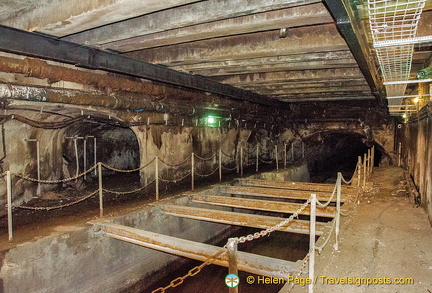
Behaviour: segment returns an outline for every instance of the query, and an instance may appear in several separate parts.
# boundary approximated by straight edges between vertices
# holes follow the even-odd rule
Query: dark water
[[[268,236],[238,245],[238,249],[242,251],[277,258],[294,262],[306,256],[309,243],[309,236],[297,234],[281,232],[273,232]],[[203,268],[200,273],[193,277],[187,278],[184,283],[175,288],[168,289],[167,292],[172,293],[178,293],[182,292],[186,293],[221,292],[228,292],[228,288],[224,282],[225,277],[228,273],[228,268],[212,265]],[[239,292],[248,292],[252,293],[257,292],[278,292],[283,286],[283,284],[264,284],[263,276],[259,276],[246,272],[239,272],[240,281]],[[158,288],[167,286],[173,279],[186,274],[193,267],[202,263],[198,261],[187,261],[187,263],[180,268],[169,272],[168,276],[149,286],[143,281],[140,289],[136,288],[132,292],[137,292],[146,293]],[[249,228],[245,228],[236,232],[236,236],[241,236],[253,233],[260,230]],[[256,281],[252,284],[248,284],[246,280],[248,276],[253,276]],[[220,243],[221,246],[225,243]]]

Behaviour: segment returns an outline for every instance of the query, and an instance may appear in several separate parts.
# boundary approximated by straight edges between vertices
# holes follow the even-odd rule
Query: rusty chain
[[[188,273],[180,277],[178,277],[172,280],[169,285],[168,285],[164,287],[160,287],[150,292],[153,293],[162,293],[166,292],[167,289],[176,287],[183,283],[186,278],[194,276],[201,272],[201,271],[204,267],[213,263],[216,259],[218,257],[224,253],[226,252],[226,246],[222,247],[220,251],[208,258],[201,264],[189,270]]]
[[[237,155],[233,154],[235,155],[231,155],[224,153],[221,149],[221,153],[226,156],[229,157],[233,158]]]
[[[152,180],[152,181],[143,186],[133,190],[129,191],[117,191],[106,189],[101,189],[105,192],[114,194],[119,195],[131,194],[142,190],[149,186],[154,182],[157,180],[155,179]]]
[[[201,177],[208,177],[214,174],[219,168],[218,166],[216,169],[215,169],[211,172],[207,174],[201,174],[196,171],[194,171],[194,175],[195,174]]]
[[[191,172],[188,172],[186,175],[180,178],[176,179],[165,179],[160,176],[157,178],[160,179],[161,181],[168,182],[173,182],[175,183],[184,179],[191,175]]]
[[[237,166],[233,167],[234,168],[229,168],[222,165],[222,169],[229,171],[233,171],[233,170],[237,169]]]
[[[192,155],[191,153],[183,162],[176,164],[171,164],[164,161],[158,157],[158,160],[162,163],[170,167],[177,167],[184,164],[190,160]]]
[[[306,265],[308,264],[310,255],[310,250],[307,255],[305,257],[303,261],[302,267],[300,269],[297,275],[296,274],[296,278],[300,278],[300,277],[305,271]],[[292,283],[288,291],[289,292],[291,292],[295,286],[296,284],[296,282],[292,282]]]
[[[42,206],[37,207],[21,206],[23,205],[17,206],[13,207],[16,208],[31,210],[45,210],[50,211],[48,210],[58,209],[71,206],[81,202],[91,197],[99,192],[99,189],[84,197],[77,200],[76,201],[61,205],[48,207],[40,207]]]
[[[13,174],[16,176],[25,180],[40,183],[55,184],[68,182],[79,178],[83,176],[88,173],[92,172],[93,170],[97,168],[98,165],[97,164],[87,170],[75,176],[69,178],[54,180],[41,180],[34,178],[28,177],[21,174]]]
[[[108,165],[104,163],[101,163],[103,167],[109,170],[110,170],[121,173],[130,173],[134,172],[139,171],[145,168],[155,161],[157,159],[155,158],[154,158],[146,164],[137,168],[128,170],[117,169]]]
[[[217,153],[216,153],[210,157],[207,158],[201,157],[194,153],[194,156],[199,159],[205,161],[211,160],[212,159],[216,157],[217,155]]]

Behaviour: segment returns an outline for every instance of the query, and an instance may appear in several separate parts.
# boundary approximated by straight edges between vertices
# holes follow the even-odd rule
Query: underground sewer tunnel
[[[382,159],[386,154],[382,146],[374,141],[370,142],[366,140],[366,137],[358,133],[346,131],[323,131],[311,135],[305,139],[306,149],[306,158],[312,182],[324,182],[327,180],[335,180],[338,172],[342,172],[346,178],[351,178],[358,161],[358,156],[363,157],[373,145],[375,146],[375,153],[374,166],[379,166]]]

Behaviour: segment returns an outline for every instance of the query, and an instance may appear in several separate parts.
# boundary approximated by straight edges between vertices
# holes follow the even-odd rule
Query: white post
[[[228,262],[229,266],[228,267],[228,273],[230,274],[234,274],[238,275],[237,256],[237,250],[238,242],[237,238],[229,238],[227,242]],[[233,288],[229,288],[229,293],[238,293],[238,286],[237,286]]]
[[[155,185],[156,201],[160,200],[159,199],[159,160],[158,156],[156,156],[155,161]]]
[[[241,145],[240,150],[240,176],[243,177],[243,148]]]
[[[87,139],[85,136],[83,146],[83,168],[85,172],[87,169]],[[86,180],[86,174],[88,173],[85,173],[84,176],[84,180]]]
[[[6,171],[6,179],[7,199],[7,204],[8,224],[8,235],[9,241],[12,241],[13,239],[13,224],[12,205],[12,191],[11,176],[10,171]]]
[[[284,144],[284,169],[286,169],[287,163],[287,147],[285,142]]]
[[[221,183],[222,179],[222,153],[220,147],[219,149],[219,180]]]
[[[100,213],[100,217],[103,217],[103,198],[102,175],[102,163],[99,162],[98,165],[98,177],[99,195],[99,201]]]
[[[366,186],[367,174],[367,155],[365,152],[363,160],[363,188],[367,187]]]
[[[308,291],[309,293],[313,293],[314,287],[314,277],[315,279],[314,273],[315,251],[315,237],[316,231],[315,233],[316,227],[316,194],[311,194],[310,223],[310,232],[309,253],[309,280],[311,280],[311,282],[308,286]]]
[[[398,147],[398,165],[400,168],[401,164],[401,151],[402,147],[401,142],[399,142]]]
[[[276,143],[275,146],[275,156],[276,166],[277,172],[279,168],[278,157],[278,148]]]
[[[194,188],[194,169],[195,167],[194,168],[195,163],[193,162],[195,162],[194,157],[195,156],[194,153],[192,153],[191,158],[191,189],[193,192]]]
[[[97,140],[95,136],[94,138],[94,165],[98,164],[97,163]],[[96,176],[96,172],[97,172],[95,168],[95,174]]]
[[[256,172],[258,172],[259,168],[259,147],[257,144],[256,151]]]
[[[373,173],[374,165],[375,149],[375,145],[372,146],[371,157],[371,173]]]
[[[335,236],[335,240],[334,249],[337,250],[338,250],[339,231],[340,223],[340,213],[341,191],[342,173],[340,172],[338,172],[337,177],[337,183],[336,181],[337,187],[337,192],[336,211],[336,219]]]
[[[362,167],[361,160],[361,156],[358,156],[357,171],[358,169],[358,189],[360,189],[361,183],[361,177]]]
[[[291,154],[292,160],[294,163],[294,143],[292,143],[291,146]]]

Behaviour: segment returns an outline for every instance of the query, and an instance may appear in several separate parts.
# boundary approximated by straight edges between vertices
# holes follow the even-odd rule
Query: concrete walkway
[[[351,215],[342,218],[339,251],[334,251],[331,242],[317,258],[315,269],[316,283],[314,292],[348,292],[352,293],[365,292],[432,293],[432,229],[426,214],[422,208],[415,207],[412,199],[407,198],[403,192],[398,192],[398,185],[403,176],[402,169],[395,167],[375,168],[370,191],[360,197],[360,203]],[[334,284],[338,282],[363,281],[362,285]],[[293,292],[307,292],[307,287],[295,286]],[[409,284],[384,284],[397,281]],[[363,283],[368,282],[382,283],[368,285]],[[354,278],[371,278],[360,280]],[[307,277],[306,273],[301,277]]]

